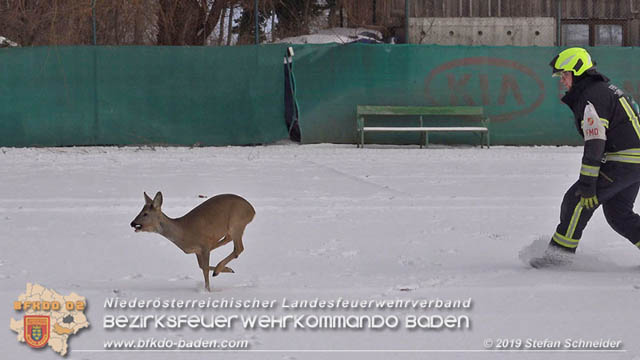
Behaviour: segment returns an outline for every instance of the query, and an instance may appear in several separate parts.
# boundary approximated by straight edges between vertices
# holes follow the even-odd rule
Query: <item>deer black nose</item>
[[[130,226],[135,228],[136,226],[135,222],[131,222],[130,225]]]

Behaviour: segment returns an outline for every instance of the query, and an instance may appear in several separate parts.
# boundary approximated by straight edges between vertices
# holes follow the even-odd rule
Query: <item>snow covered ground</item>
[[[31,281],[65,294],[75,292],[88,298],[87,316],[92,325],[71,338],[69,359],[168,359],[179,358],[284,359],[428,359],[640,359],[638,303],[640,298],[640,251],[610,229],[599,210],[586,229],[575,266],[565,270],[535,270],[524,265],[518,254],[544,244],[556,226],[562,193],[578,176],[582,148],[561,147],[431,148],[376,146],[360,149],[344,145],[278,145],[261,147],[186,148],[84,148],[0,149],[0,301],[5,330],[0,339],[3,359],[59,359],[51,349],[36,351],[16,342],[15,333],[9,331],[9,318],[21,316],[10,305]],[[158,234],[134,233],[129,224],[143,206],[143,190],[152,195],[162,190],[166,215],[177,217],[204,200],[198,196],[232,192],[247,198],[256,208],[256,216],[245,232],[245,253],[228,265],[237,272],[212,278],[212,293],[203,292],[203,280],[194,255],[186,255]],[[396,316],[404,323],[396,329],[244,329],[241,325],[229,330],[103,329],[103,316],[142,314],[289,315],[369,315]],[[162,351],[128,352],[104,351],[105,340],[153,338],[179,339],[230,339],[250,341],[249,351],[171,353]],[[275,309],[177,310],[104,309],[105,298],[132,299],[244,299],[277,300]],[[282,300],[333,300],[341,297],[352,300],[440,300],[472,299],[471,309],[282,309]],[[514,350],[508,353],[485,349],[485,342],[493,340],[493,347],[503,339],[564,341],[570,339],[622,341],[619,351]],[[468,316],[470,328],[408,330],[403,326],[407,315]],[[212,252],[213,264],[231,251],[231,244]]]

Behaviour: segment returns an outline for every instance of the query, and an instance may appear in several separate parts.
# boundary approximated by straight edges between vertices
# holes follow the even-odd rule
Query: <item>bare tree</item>
[[[93,10],[91,1],[65,0],[1,0],[0,5],[0,30],[4,36],[14,39],[23,46],[52,45],[74,45],[91,44],[93,40],[93,31],[92,26]],[[110,1],[95,1],[96,26],[98,44],[120,45],[129,44],[149,44],[155,41],[153,10],[157,0],[110,0]]]
[[[87,32],[90,28],[90,19],[91,9],[88,1],[81,4],[72,0],[45,0],[41,1],[29,0],[5,0],[0,2],[0,30],[3,36],[11,38],[23,46],[58,44],[81,44],[90,41]],[[90,15],[81,22],[82,15]],[[87,38],[82,40],[83,36]]]
[[[138,45],[151,44],[155,43],[157,33],[155,25],[157,21],[155,15],[158,7],[157,0],[111,0],[109,1],[96,1],[96,10],[97,32],[98,44],[113,45]]]
[[[259,0],[259,7],[255,9],[255,0],[97,0],[93,2],[89,0],[0,0],[0,34],[24,46],[53,45],[74,45],[93,44],[93,15],[95,11],[97,45],[210,45],[208,41],[215,29],[219,29],[218,39],[211,44],[230,44],[236,35],[238,44],[253,44],[255,36],[255,16],[263,30],[269,28],[273,39],[306,34],[318,26],[371,26],[377,6],[391,6],[390,0],[294,0]],[[329,10],[329,19],[325,21],[313,21],[324,15],[324,10]],[[261,42],[266,39],[265,33],[260,33]]]
[[[157,45],[206,45],[206,40],[215,28],[219,21],[221,12],[228,5],[228,0],[159,0],[159,5],[157,18],[158,28]]]

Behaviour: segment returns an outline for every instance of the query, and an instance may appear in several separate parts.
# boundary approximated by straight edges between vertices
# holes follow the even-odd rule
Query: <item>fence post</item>
[[[562,0],[557,0],[557,17],[556,21],[557,23],[556,46],[562,46]]]
[[[93,40],[92,38],[93,46],[92,52],[93,54],[93,99],[94,105],[93,128],[93,132],[92,136],[93,140],[93,145],[97,145],[99,140],[100,126],[99,121],[98,98],[98,93],[97,86],[98,88],[97,69],[97,50],[96,19],[96,15],[95,6],[96,0],[92,0],[92,26]]]
[[[404,26],[405,30],[405,43],[408,44],[409,42],[409,26],[410,6],[410,0],[405,0],[405,22]]]
[[[258,45],[259,43],[259,11],[258,6],[259,0],[255,0],[254,7],[255,28],[255,44]]]
[[[92,26],[93,44],[94,46],[97,44],[96,25],[96,19],[95,4],[96,0],[92,0]]]

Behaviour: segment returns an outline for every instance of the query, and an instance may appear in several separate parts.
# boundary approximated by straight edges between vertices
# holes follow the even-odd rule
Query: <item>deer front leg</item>
[[[217,265],[216,267],[212,266],[210,266],[210,270],[212,270],[213,271],[212,276],[213,277],[217,276],[220,273],[235,273],[234,270],[229,267],[226,267],[226,266],[218,273],[216,273]]]
[[[222,246],[228,243],[232,240],[230,235],[228,234],[227,234],[215,244],[215,248]]]
[[[205,289],[210,292],[210,285],[208,275],[210,269],[209,264],[209,252],[207,251],[203,251],[201,252],[196,254],[199,266],[202,269],[205,282]]]
[[[215,244],[215,248],[222,246],[232,241],[231,235],[227,234]],[[234,272],[231,268],[227,267],[222,268],[221,270],[217,272],[215,271],[217,267],[210,266],[209,269],[213,271],[213,275],[211,276],[217,276],[218,274],[223,272],[228,273],[234,273]]]

